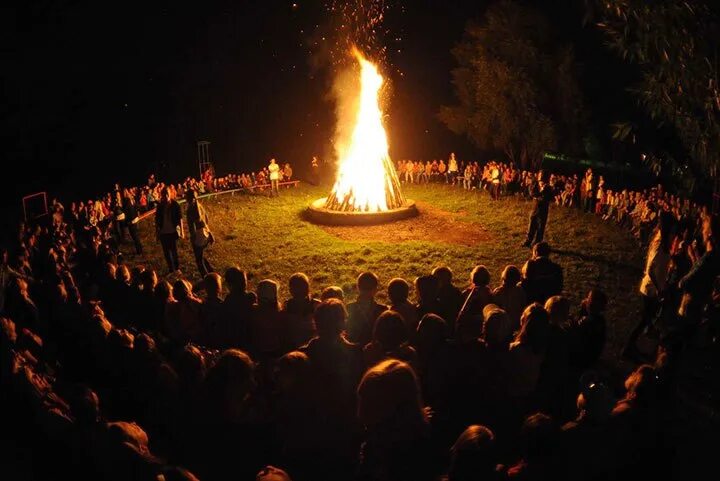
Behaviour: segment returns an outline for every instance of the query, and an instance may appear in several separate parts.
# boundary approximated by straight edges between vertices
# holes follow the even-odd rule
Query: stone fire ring
[[[305,213],[306,219],[317,224],[339,226],[363,226],[387,223],[416,216],[419,214],[414,201],[407,199],[406,205],[400,208],[381,212],[345,212],[330,210],[325,208],[326,198],[321,198],[314,201],[307,209]]]

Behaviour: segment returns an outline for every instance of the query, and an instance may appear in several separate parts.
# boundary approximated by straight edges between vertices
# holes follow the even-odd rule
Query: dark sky
[[[62,194],[69,190],[85,197],[108,189],[116,179],[127,184],[141,181],[153,170],[176,176],[197,173],[196,140],[211,140],[211,155],[219,173],[250,170],[265,164],[270,155],[297,165],[307,164],[312,154],[327,155],[333,131],[333,107],[327,98],[330,71],[313,67],[306,45],[316,27],[329,21],[320,1],[257,1],[237,1],[117,3],[76,1],[16,1],[0,11],[2,70],[2,149],[4,165],[15,165],[20,173],[3,198],[16,198],[39,189]],[[480,17],[488,1],[404,0],[404,9],[391,8],[385,24],[401,41],[388,46],[387,69],[394,87],[388,122],[392,157],[429,159],[446,155],[452,149],[468,156],[476,154],[466,142],[447,131],[434,117],[440,105],[453,101],[450,73],[454,63],[449,49],[460,39],[467,19]],[[602,116],[613,117],[624,100],[616,94],[624,88],[626,74],[606,73],[619,63],[602,48],[595,32],[582,27],[582,2],[566,0],[555,2],[535,1],[557,26],[558,34],[577,45],[588,97]],[[615,83],[615,92],[598,97],[597,91]]]

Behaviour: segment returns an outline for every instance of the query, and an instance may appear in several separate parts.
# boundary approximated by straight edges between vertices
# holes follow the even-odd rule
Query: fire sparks
[[[360,66],[360,87],[357,93],[357,108],[353,121],[350,138],[341,144],[338,153],[338,171],[335,185],[326,203],[326,208],[334,210],[347,211],[380,212],[400,207],[406,202],[400,190],[398,178],[389,155],[388,138],[382,122],[382,113],[379,96],[384,80],[376,65],[365,58],[358,50],[354,49],[353,53]]]

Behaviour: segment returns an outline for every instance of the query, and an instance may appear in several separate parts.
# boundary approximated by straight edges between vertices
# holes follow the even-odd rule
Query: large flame
[[[379,101],[379,96],[384,80],[377,67],[355,49],[353,53],[360,65],[360,87],[354,124],[349,141],[341,145],[338,153],[339,161],[337,177],[331,194],[327,200],[326,207],[334,210],[376,212],[400,207],[405,201],[400,191],[398,178],[389,155],[388,138],[382,122],[382,112]]]

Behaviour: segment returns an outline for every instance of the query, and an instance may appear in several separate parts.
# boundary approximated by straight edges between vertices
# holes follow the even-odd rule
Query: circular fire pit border
[[[316,200],[306,209],[305,214],[306,219],[317,224],[336,226],[363,226],[380,224],[392,222],[417,216],[419,213],[414,201],[407,199],[406,205],[401,208],[380,212],[346,212],[330,210],[325,208],[326,198],[321,198]]]

